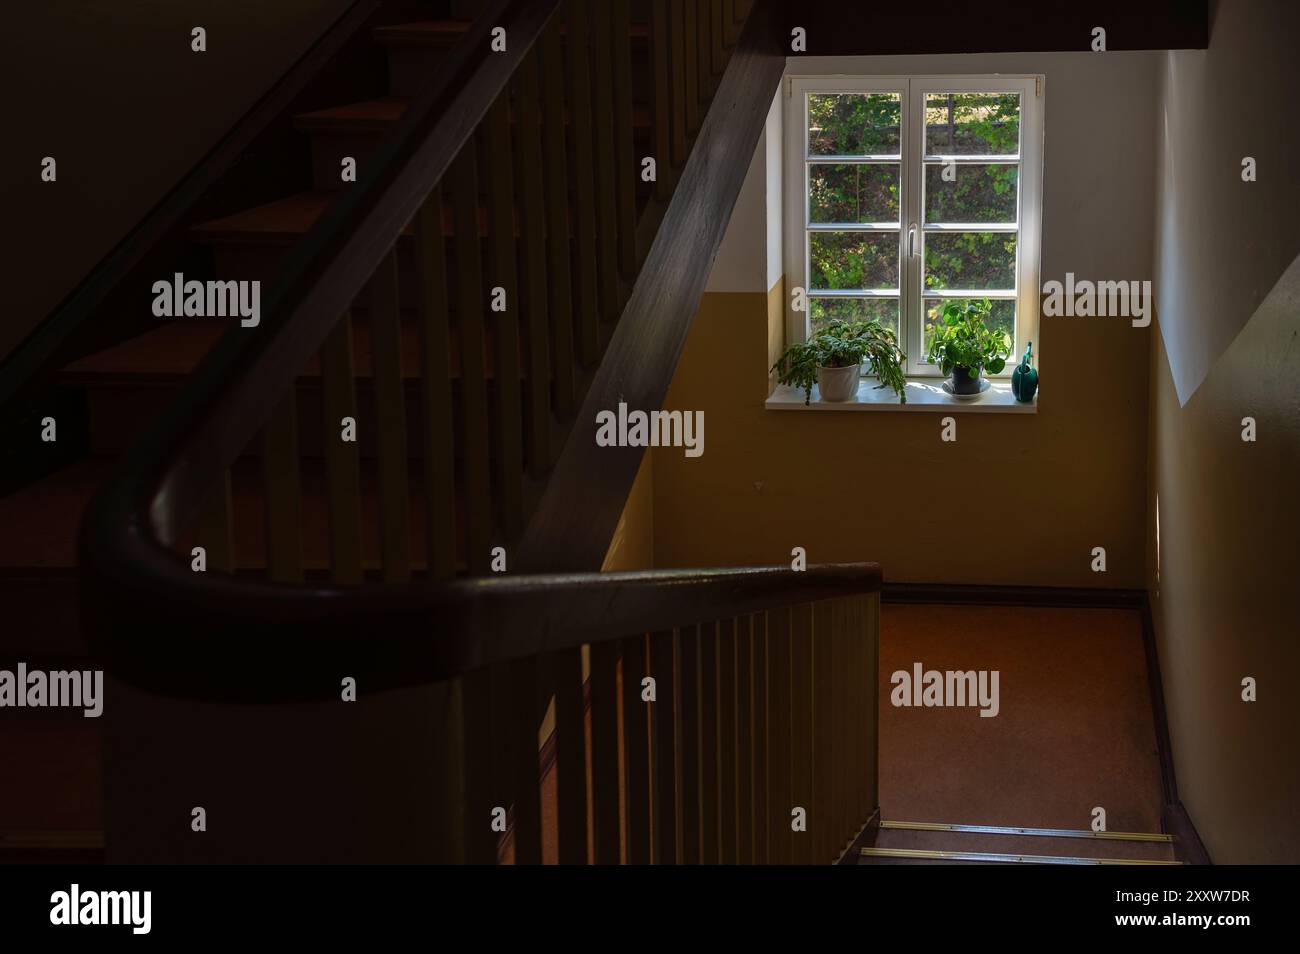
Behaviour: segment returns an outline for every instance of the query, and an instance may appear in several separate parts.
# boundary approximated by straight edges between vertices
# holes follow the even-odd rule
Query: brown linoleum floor
[[[1109,831],[1160,832],[1162,804],[1160,773],[1138,612],[1128,610],[905,605],[882,606],[880,669],[880,799],[883,818],[892,820],[1078,829],[1090,828],[1093,807],[1104,807]],[[927,670],[1000,670],[1000,713],[994,718],[980,718],[977,708],[902,708],[890,704],[891,673],[911,669],[917,661]]]

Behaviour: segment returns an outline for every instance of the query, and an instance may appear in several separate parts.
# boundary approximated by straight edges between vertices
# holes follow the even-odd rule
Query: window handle
[[[909,225],[908,234],[908,249],[907,253],[909,257],[915,257],[916,253],[916,246],[915,242],[916,232],[916,224]]]

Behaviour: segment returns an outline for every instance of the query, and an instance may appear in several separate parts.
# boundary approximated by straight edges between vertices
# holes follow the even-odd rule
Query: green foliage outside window
[[[1017,93],[936,93],[925,96],[926,154],[1011,156],[1019,153],[1020,101]],[[848,155],[899,155],[902,104],[897,93],[865,94],[811,94],[808,101],[809,156]],[[926,223],[1015,223],[1017,206],[1018,168],[1016,164],[957,163],[945,181],[942,163],[925,165]],[[810,165],[810,220],[815,223],[893,222],[898,220],[898,162]],[[1015,282],[1016,233],[988,232],[929,234],[925,246],[925,287],[944,289],[1012,288]],[[809,289],[898,288],[898,232],[865,236],[861,233],[811,233]],[[887,255],[881,247],[884,240],[893,246]]]

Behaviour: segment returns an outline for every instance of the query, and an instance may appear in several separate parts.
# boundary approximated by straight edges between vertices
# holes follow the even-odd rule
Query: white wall
[[[1228,0],[1213,6],[1209,50],[1173,52],[1162,55],[1156,241],[1156,298],[1162,336],[1180,402],[1184,406],[1219,357],[1231,343],[1300,250],[1300,188],[1297,184],[1300,125],[1295,104],[1300,82],[1295,44],[1300,34],[1300,4],[1293,0]],[[1257,182],[1242,182],[1242,159],[1248,155],[1257,161]]]
[[[779,90],[770,107],[764,130],[757,145],[708,281],[705,292],[767,292],[782,274],[781,259],[781,94]]]

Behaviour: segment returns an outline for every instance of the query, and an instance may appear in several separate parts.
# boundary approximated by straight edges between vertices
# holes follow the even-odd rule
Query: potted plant
[[[938,364],[943,374],[949,375],[948,387],[955,395],[975,395],[981,392],[981,371],[995,375],[1003,369],[1012,345],[1010,337],[1005,333],[989,327],[987,322],[991,311],[990,300],[948,300],[943,306],[940,319],[933,328],[933,335],[927,353],[927,360]]]
[[[864,361],[881,382],[880,387],[892,387],[905,404],[903,366],[906,356],[899,348],[896,333],[876,320],[850,320],[835,319],[805,342],[789,346],[772,368],[781,383],[802,388],[805,392],[805,404],[809,403],[813,384],[817,384],[822,401],[838,402],[850,401],[856,394],[862,366]]]

